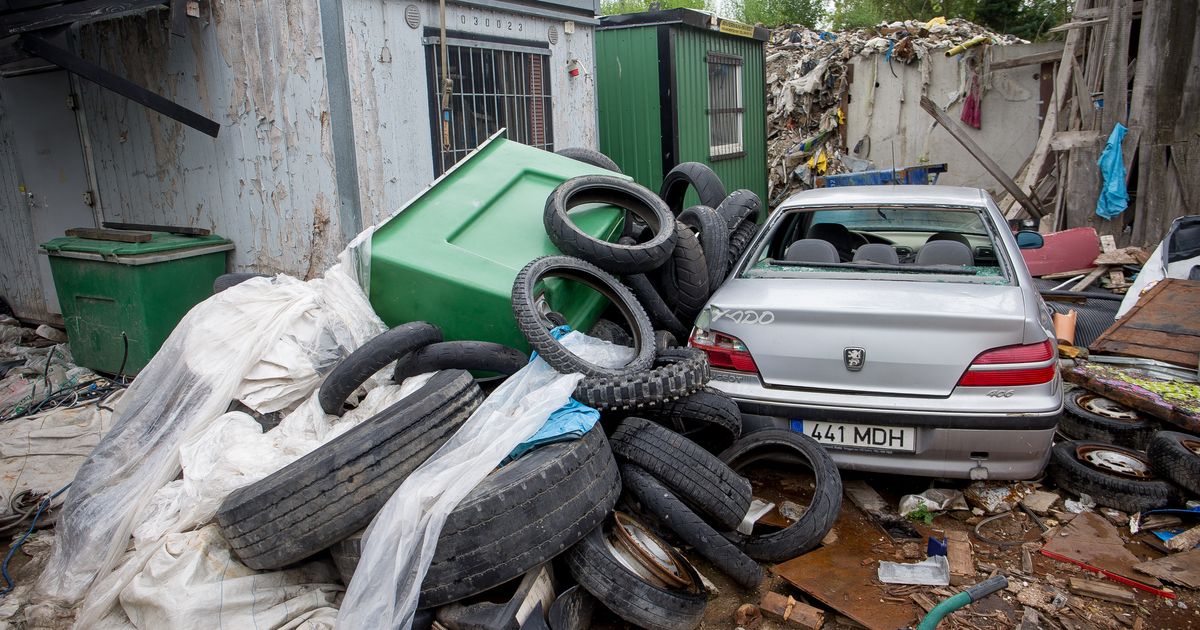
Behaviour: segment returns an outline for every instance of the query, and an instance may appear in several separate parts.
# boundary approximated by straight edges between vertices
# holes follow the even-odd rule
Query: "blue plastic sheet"
[[[1126,171],[1123,163],[1122,146],[1123,139],[1127,132],[1127,128],[1118,122],[1114,127],[1108,139],[1104,149],[1098,161],[1104,183],[1097,202],[1096,214],[1108,221],[1120,214],[1127,208],[1129,199],[1126,187]]]
[[[527,452],[537,447],[553,443],[577,439],[590,430],[599,419],[600,415],[597,410],[570,398],[567,403],[552,412],[540,429],[532,436],[519,444],[512,450],[502,464],[515,460]],[[572,330],[569,325],[557,326],[550,332],[556,339],[560,339]],[[535,351],[531,357],[531,362],[538,357]]]

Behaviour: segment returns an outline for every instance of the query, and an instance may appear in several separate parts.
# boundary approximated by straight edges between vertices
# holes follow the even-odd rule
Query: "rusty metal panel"
[[[232,267],[310,277],[326,268],[343,245],[337,214],[337,190],[330,136],[330,119],[323,62],[322,35],[317,3],[280,0],[234,0],[201,4],[202,18],[189,20],[186,38],[171,38],[166,11],[86,25],[73,38],[72,47],[85,58],[222,123],[220,138],[212,139],[92,84],[83,84],[80,96],[100,199],[105,220],[209,228],[237,243]]]
[[[1139,298],[1136,305],[1121,319],[1098,337],[1088,349],[1092,354],[1111,354],[1151,359],[1193,368],[1200,362],[1200,321],[1195,317],[1200,311],[1200,281],[1164,279]]]

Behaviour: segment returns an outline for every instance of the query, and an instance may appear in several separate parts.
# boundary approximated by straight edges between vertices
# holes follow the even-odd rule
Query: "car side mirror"
[[[1043,247],[1044,243],[1044,238],[1040,233],[1032,230],[1022,230],[1017,232],[1016,237],[1016,241],[1020,249],[1039,249]]]

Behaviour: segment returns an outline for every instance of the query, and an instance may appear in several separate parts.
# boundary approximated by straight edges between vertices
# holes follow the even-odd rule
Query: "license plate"
[[[818,421],[791,420],[791,430],[804,433],[818,442],[827,445],[879,450],[915,452],[916,429],[912,427],[904,427],[841,423]]]

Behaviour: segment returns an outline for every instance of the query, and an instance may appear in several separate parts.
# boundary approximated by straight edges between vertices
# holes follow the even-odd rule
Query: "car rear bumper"
[[[825,445],[836,464],[844,470],[948,478],[1007,480],[1033,479],[1041,474],[1049,458],[1056,426],[1061,412],[1036,415],[952,415],[879,413],[795,406],[734,398],[743,412],[744,433],[768,427],[793,428],[796,419],[915,428],[915,450],[911,452],[868,449],[834,445]]]

